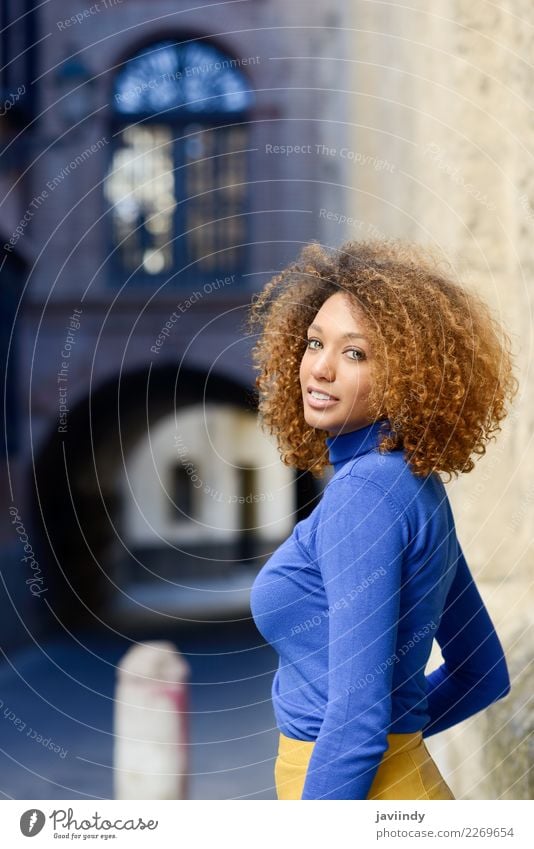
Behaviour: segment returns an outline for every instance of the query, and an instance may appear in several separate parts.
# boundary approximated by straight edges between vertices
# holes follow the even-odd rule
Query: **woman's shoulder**
[[[359,492],[361,497],[365,497],[365,493],[380,490],[385,498],[406,518],[412,533],[417,533],[421,520],[426,521],[436,510],[438,504],[448,500],[443,482],[436,472],[424,477],[417,477],[411,469],[401,449],[382,454],[375,450],[350,460],[339,469],[331,478],[328,485],[340,490]]]
[[[402,450],[398,450],[380,453],[377,448],[364,454],[347,461],[332,477],[330,483],[343,480],[363,483],[363,482],[380,487],[384,487],[389,491],[394,484],[396,490],[418,489],[418,480],[409,467]]]

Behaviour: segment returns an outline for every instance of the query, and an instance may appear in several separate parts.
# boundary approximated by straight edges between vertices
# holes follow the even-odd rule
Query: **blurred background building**
[[[168,614],[194,618],[207,611],[246,610],[248,586],[261,556],[289,533],[296,513],[309,507],[312,482],[281,465],[276,448],[257,427],[249,341],[240,329],[253,293],[310,238],[324,238],[313,153],[297,158],[270,151],[300,141],[310,148],[322,135],[313,113],[314,91],[296,98],[277,53],[291,52],[291,33],[264,25],[280,10],[277,3],[210,6],[210,28],[202,11],[177,10],[175,3],[150,5],[124,0],[90,7],[53,2],[20,14],[15,4],[4,4],[5,93],[26,89],[3,119],[5,276],[12,282],[3,335],[11,358],[10,438],[9,464],[18,507],[31,529],[51,591],[47,600],[62,621],[111,621]],[[10,592],[28,594],[15,568]],[[298,89],[307,73],[294,70],[291,77]]]
[[[55,639],[55,664],[76,668],[75,656],[63,654],[83,630],[84,658],[93,638],[112,667],[126,644],[143,632],[172,638],[173,628],[194,655],[199,645],[182,629],[193,625],[195,634],[252,658],[252,666],[229,674],[252,679],[254,667],[262,669],[255,733],[268,753],[275,738],[268,704],[274,657],[253,632],[248,609],[248,586],[267,555],[315,505],[323,484],[283,466],[273,443],[257,425],[250,348],[241,326],[254,293],[311,238],[334,247],[347,238],[393,235],[438,245],[454,258],[463,277],[478,286],[513,332],[523,377],[521,396],[504,432],[474,473],[448,487],[464,548],[510,657],[516,696],[430,742],[458,798],[531,798],[530,769],[517,767],[530,722],[526,673],[532,607],[533,503],[528,451],[532,428],[528,363],[530,335],[532,205],[530,7],[517,1],[513,13],[488,3],[446,2],[399,7],[367,2],[248,0],[203,5],[144,0],[2,1],[0,28],[0,238],[0,344],[5,365],[4,406],[1,642],[11,676],[17,653]],[[71,777],[81,765],[64,761],[65,779],[42,788],[14,775],[20,798],[61,798],[84,792]],[[238,770],[236,785],[196,785],[199,799],[244,793],[251,774]],[[271,761],[265,764],[257,793],[272,797]],[[18,695],[20,716],[33,713],[22,688]],[[96,663],[85,686],[94,687],[102,667]],[[212,710],[222,694],[214,679]],[[465,769],[465,749],[474,753]]]

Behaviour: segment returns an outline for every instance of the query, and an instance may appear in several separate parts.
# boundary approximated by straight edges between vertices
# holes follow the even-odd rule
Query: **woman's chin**
[[[305,414],[305,420],[310,427],[320,430],[328,431],[335,430],[335,424],[328,416],[314,415]]]

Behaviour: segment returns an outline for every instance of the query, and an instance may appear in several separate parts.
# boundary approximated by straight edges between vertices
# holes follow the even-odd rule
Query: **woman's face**
[[[308,344],[301,361],[300,370],[300,380],[303,399],[305,421],[312,427],[328,431],[329,437],[358,429],[374,421],[368,414],[367,399],[370,389],[370,349],[363,324],[355,318],[350,308],[349,296],[342,291],[329,297],[320,308],[307,331]],[[327,399],[320,399],[320,395],[328,395]],[[319,394],[316,398],[314,390]]]

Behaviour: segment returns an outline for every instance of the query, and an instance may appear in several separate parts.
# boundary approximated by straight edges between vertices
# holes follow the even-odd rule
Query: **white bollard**
[[[190,674],[190,667],[171,642],[165,641],[153,641],[136,645],[125,654],[118,668],[114,707],[114,799],[187,799],[188,749],[185,744],[188,739],[187,707],[188,703],[187,681]]]

